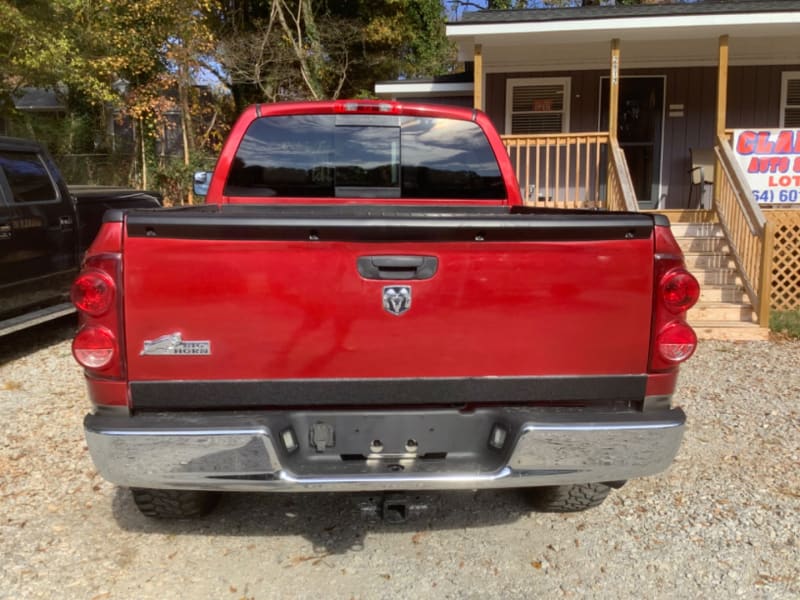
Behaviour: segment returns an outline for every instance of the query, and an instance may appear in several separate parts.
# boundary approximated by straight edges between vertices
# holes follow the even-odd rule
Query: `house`
[[[468,70],[458,78],[377,83],[375,90],[378,97],[463,104],[465,96],[489,115],[503,136],[527,204],[552,207],[666,211],[674,221],[685,220],[695,223],[675,230],[686,237],[687,256],[708,287],[703,333],[710,337],[737,337],[730,331],[732,320],[762,325],[761,337],[771,308],[800,309],[800,212],[778,209],[800,205],[800,0],[729,1],[696,3],[468,12],[446,28]],[[776,188],[756,190],[749,182],[747,169],[772,178]],[[752,143],[738,148],[757,162],[742,165],[733,139],[748,129]],[[783,127],[789,153],[766,152]],[[702,240],[688,239],[702,232]]]

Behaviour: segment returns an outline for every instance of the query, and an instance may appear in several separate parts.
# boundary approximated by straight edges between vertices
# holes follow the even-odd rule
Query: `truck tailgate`
[[[270,382],[283,387],[262,388],[260,404],[306,403],[326,394],[324,386],[293,400],[291,382],[393,381],[408,384],[400,398],[412,401],[418,380],[464,381],[478,378],[524,382],[548,382],[580,374],[589,389],[608,377],[611,386],[646,372],[651,324],[653,275],[653,218],[646,215],[592,213],[540,214],[505,209],[377,209],[373,207],[225,207],[215,211],[134,212],[127,217],[124,253],[124,310],[128,380],[133,382]],[[249,392],[216,386],[206,388],[216,407],[254,404]],[[322,403],[381,402],[370,394],[381,387],[361,387],[362,393],[344,387]],[[436,387],[428,381],[426,402],[435,401]],[[511,386],[507,399],[520,393]]]

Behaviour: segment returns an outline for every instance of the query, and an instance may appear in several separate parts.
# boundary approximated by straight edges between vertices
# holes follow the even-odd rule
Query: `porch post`
[[[617,136],[618,120],[620,58],[620,39],[612,39],[611,44],[611,57],[609,82],[610,86],[609,101],[609,136],[615,140]]]
[[[474,49],[474,108],[478,109],[482,109],[483,99],[482,81],[483,77],[482,56],[482,44],[475,44]]]
[[[728,73],[729,47],[729,35],[723,35],[719,37],[718,60],[717,102],[716,113],[716,138],[713,144],[716,148],[718,139],[724,137],[725,133],[727,101]],[[718,158],[714,163],[714,182],[721,182],[721,166]],[[714,207],[716,208],[719,196],[720,185],[713,185],[713,197]]]
[[[716,129],[718,135],[723,136],[725,131],[726,119],[728,77],[729,39],[728,35],[724,35],[719,37],[719,56],[718,73],[717,96]]]

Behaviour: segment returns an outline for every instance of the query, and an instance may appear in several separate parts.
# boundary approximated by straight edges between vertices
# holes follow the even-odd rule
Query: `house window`
[[[535,134],[560,133],[569,131],[569,114],[570,78],[529,78],[525,79],[507,79],[506,102],[506,134]]]
[[[780,126],[790,128],[800,128],[800,72],[784,72],[782,83],[781,121]]]

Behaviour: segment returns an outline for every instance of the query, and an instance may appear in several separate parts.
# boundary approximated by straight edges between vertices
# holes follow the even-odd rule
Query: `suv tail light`
[[[105,272],[92,268],[81,273],[73,284],[71,291],[71,300],[78,310],[91,316],[98,317],[108,312],[113,303],[115,292],[115,285],[113,279]]]
[[[84,326],[78,333],[73,341],[73,354],[79,364],[89,369],[101,369],[107,366],[112,360],[116,352],[115,338],[109,330],[100,326]]]
[[[665,306],[670,312],[677,314],[687,311],[695,304],[699,297],[700,291],[699,284],[692,274],[681,268],[671,270],[662,277],[660,284],[660,293]]]
[[[656,349],[663,360],[672,363],[676,364],[686,360],[692,355],[697,345],[697,338],[693,329],[685,323],[677,322],[673,322],[663,328],[658,335],[656,342]]]
[[[652,346],[650,354],[649,368],[650,372],[660,372],[669,371],[692,356],[697,346],[696,334],[686,321],[686,312],[698,301],[700,294],[700,287],[697,281],[685,268],[682,253],[669,228],[658,224],[655,228],[655,286],[652,330],[651,334]]]
[[[93,377],[107,379],[120,379],[124,375],[123,368],[121,335],[120,296],[118,292],[121,272],[121,262],[119,253],[102,253],[87,258],[79,275],[73,284],[70,295],[73,303],[79,311],[80,328],[72,343],[73,356]]]

